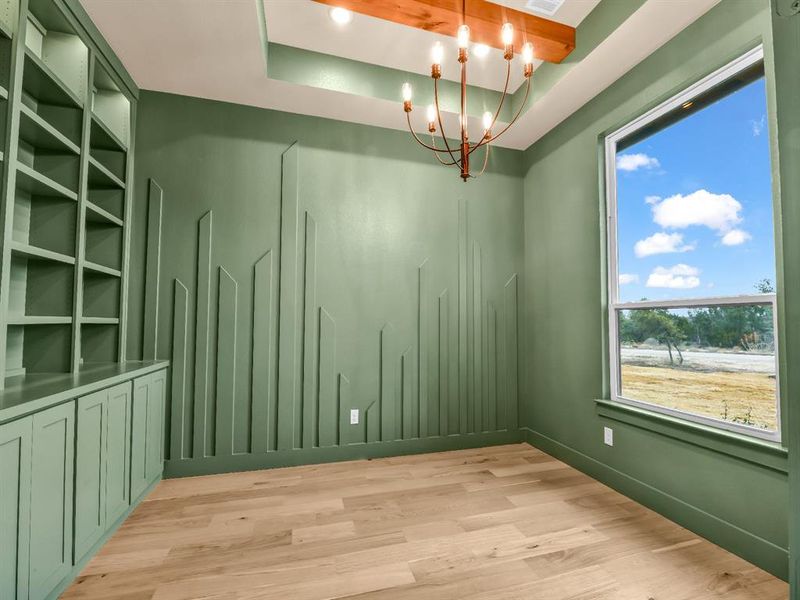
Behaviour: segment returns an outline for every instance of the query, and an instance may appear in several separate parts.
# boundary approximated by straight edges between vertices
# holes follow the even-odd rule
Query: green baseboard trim
[[[517,443],[523,441],[521,430],[514,430],[402,440],[353,444],[349,445],[276,451],[256,454],[241,454],[166,461],[164,478],[172,478],[264,469],[396,456],[453,450]]]
[[[522,428],[524,440],[531,445],[551,455],[695,533],[784,580],[788,579],[789,554],[787,549],[776,545],[771,542],[633,477],[555,440],[528,428]]]
[[[105,544],[142,501],[155,487],[162,480],[160,475],[152,481],[139,497],[134,500],[128,508],[85,555],[85,556],[76,563],[70,572],[46,598],[46,600],[56,600],[74,581],[89,562]]]

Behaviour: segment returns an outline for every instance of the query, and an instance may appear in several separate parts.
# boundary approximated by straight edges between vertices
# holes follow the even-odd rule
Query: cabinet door
[[[130,492],[132,501],[136,500],[146,488],[149,483],[147,469],[148,407],[150,375],[138,378],[133,381],[132,416],[131,457],[131,477]]]
[[[29,600],[43,600],[72,569],[73,496],[74,445],[75,423],[75,402],[71,401],[33,415],[30,521],[30,561]]]
[[[107,526],[111,526],[125,511],[130,504],[130,483],[131,401],[131,383],[127,382],[107,390],[107,410],[106,463],[105,467],[106,477],[105,485],[106,493],[105,497],[106,503],[105,510]]]
[[[76,562],[82,558],[102,536],[106,528],[105,501],[105,457],[107,422],[107,389],[77,399],[76,451],[75,464],[75,516],[74,539],[74,558]]]
[[[148,389],[148,433],[146,463],[147,482],[151,482],[163,472],[165,399],[166,383],[166,370],[151,374]]]
[[[32,421],[32,417],[28,417],[0,426],[0,541],[0,599],[21,600],[28,598],[29,517],[30,495]]]

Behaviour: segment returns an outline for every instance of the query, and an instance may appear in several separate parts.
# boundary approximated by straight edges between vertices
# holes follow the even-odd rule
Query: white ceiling
[[[141,89],[154,90],[405,130],[405,116],[398,100],[394,102],[269,79],[266,72],[255,0],[80,0]],[[650,0],[580,62],[574,65],[506,134],[499,145],[520,149],[527,147],[717,3],[719,0]],[[430,48],[437,35],[357,15],[344,29],[334,25],[327,16],[327,8],[310,0],[264,0],[269,40],[400,69],[428,74]],[[496,76],[491,65],[503,59],[497,54],[488,57],[481,67],[477,59],[470,60],[470,80],[496,88]],[[601,0],[567,0],[557,16],[571,24],[582,19]],[[455,114],[445,117],[445,126],[455,127]],[[504,4],[526,0],[496,0]]]

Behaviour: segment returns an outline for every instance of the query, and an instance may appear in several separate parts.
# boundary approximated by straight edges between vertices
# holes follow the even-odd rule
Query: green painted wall
[[[700,431],[689,444],[678,431],[655,435],[644,423],[633,425],[600,416],[594,399],[607,398],[603,213],[600,171],[601,137],[764,39],[770,93],[769,106],[774,107],[769,9],[766,0],[726,0],[663,47],[525,152],[525,287],[523,299],[525,391],[523,422],[529,429],[530,441],[574,464],[655,509],[779,575],[786,578],[788,497],[785,454],[769,468],[752,456],[743,461],[733,442],[717,442],[718,451],[707,448]],[[606,447],[602,441],[603,424],[615,428],[615,447]]]
[[[172,359],[168,423],[168,476],[487,444],[518,439],[518,296],[523,257],[521,152],[498,150],[483,178],[464,185],[455,169],[445,170],[406,133],[165,94],[142,92],[137,117],[134,244],[132,248],[129,355]],[[349,425],[350,408],[361,409],[361,423]]]

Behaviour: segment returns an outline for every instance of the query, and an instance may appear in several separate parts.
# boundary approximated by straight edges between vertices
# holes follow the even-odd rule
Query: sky
[[[762,77],[713,104],[658,132],[617,154],[618,254],[620,301],[754,294],[756,283],[765,278],[775,281],[775,261],[769,140],[766,118],[765,82]]]

